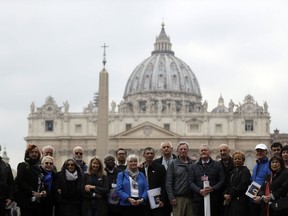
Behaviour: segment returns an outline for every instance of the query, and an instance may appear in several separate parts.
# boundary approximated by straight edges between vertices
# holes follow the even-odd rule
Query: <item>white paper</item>
[[[261,185],[254,181],[253,181],[249,187],[248,188],[245,194],[249,197],[252,198],[254,198],[257,194],[260,189]]]
[[[204,199],[204,216],[211,216],[211,212],[210,201],[210,194],[209,194],[205,196]],[[203,181],[203,188],[209,187],[210,186],[209,181]]]
[[[159,187],[157,188],[148,190],[147,192],[148,194],[148,198],[150,205],[151,209],[154,209],[159,207],[160,203],[161,188]]]

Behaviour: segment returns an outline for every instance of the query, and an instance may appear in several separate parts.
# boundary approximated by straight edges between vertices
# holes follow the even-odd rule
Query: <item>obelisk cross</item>
[[[105,68],[106,60],[106,48],[108,48],[108,47],[104,42],[104,45],[100,47],[104,48],[103,59],[102,63],[103,62],[104,69]]]

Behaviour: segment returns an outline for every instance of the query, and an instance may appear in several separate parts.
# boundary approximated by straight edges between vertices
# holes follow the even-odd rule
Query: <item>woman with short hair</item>
[[[53,214],[53,209],[55,202],[54,203],[55,199],[55,186],[56,174],[52,171],[53,169],[54,162],[54,158],[50,156],[44,156],[41,161],[41,168],[43,175],[43,185],[46,192],[46,196],[42,198],[41,203],[41,216],[52,216]]]
[[[141,172],[139,172],[138,168],[138,164],[139,160],[137,156],[132,154],[127,157],[127,166],[126,171],[118,173],[117,180],[117,192],[120,198],[120,211],[122,216],[136,216],[134,215],[140,216],[144,215],[145,209],[145,203],[147,199],[147,194],[148,186],[145,175]]]
[[[248,196],[244,195],[250,183],[251,174],[250,173],[249,169],[245,166],[244,165],[245,160],[245,156],[242,152],[238,151],[237,151],[233,153],[232,158],[234,166],[234,168],[231,174],[231,176],[228,182],[228,186],[226,190],[224,192],[224,201],[223,205],[227,205],[227,211],[228,211],[227,215],[236,216],[241,216],[249,214],[249,205],[248,207],[249,201]]]

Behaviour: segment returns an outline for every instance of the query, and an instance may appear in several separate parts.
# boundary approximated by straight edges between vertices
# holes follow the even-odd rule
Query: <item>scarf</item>
[[[129,177],[130,176],[132,180],[131,184],[132,182],[132,186],[134,189],[138,189],[138,185],[137,178],[139,175],[139,171],[138,169],[134,172],[128,169],[126,169],[128,173]]]
[[[44,175],[43,180],[45,187],[46,185],[45,189],[46,187],[48,192],[52,191],[51,190],[52,180],[52,171],[50,171],[44,170]]]
[[[66,168],[65,172],[66,180],[69,181],[74,181],[78,179],[78,172],[75,170],[73,173],[69,172]]]
[[[128,175],[135,181],[137,181],[137,178],[139,174],[139,170],[138,170],[134,172],[130,171],[132,170],[127,169]]]
[[[265,189],[265,196],[269,196],[270,194],[270,185],[272,182],[273,175],[271,172],[269,180],[267,182]],[[269,216],[269,204],[267,204],[265,203],[266,212],[266,216]]]

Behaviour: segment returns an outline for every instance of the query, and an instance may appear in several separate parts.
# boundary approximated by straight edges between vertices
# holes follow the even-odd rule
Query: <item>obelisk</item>
[[[104,46],[101,46],[104,48],[103,63],[103,68],[101,72],[99,74],[99,86],[98,105],[97,126],[97,136],[96,155],[103,160],[105,155],[108,154],[109,132],[109,123],[108,118],[109,104],[109,78],[108,73],[105,68],[106,60],[106,49],[107,47],[104,42]]]

